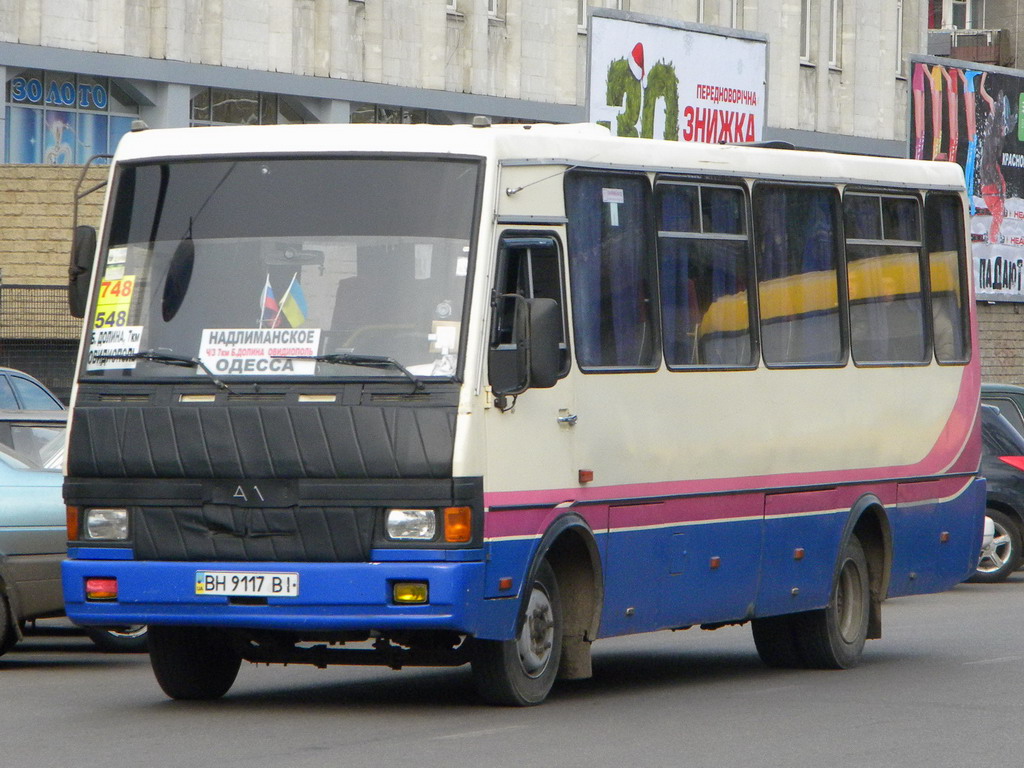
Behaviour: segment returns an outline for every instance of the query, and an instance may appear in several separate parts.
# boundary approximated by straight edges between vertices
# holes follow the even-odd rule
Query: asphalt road
[[[1024,580],[1023,571],[1003,585],[963,585],[947,594],[889,600],[883,611],[883,639],[869,642],[861,667],[841,672],[769,670],[760,664],[747,627],[660,633],[596,643],[594,680],[559,684],[546,704],[530,709],[492,708],[476,702],[468,669],[395,671],[373,668],[243,667],[229,695],[213,703],[174,702],[165,698],[152,677],[146,655],[109,655],[96,652],[87,639],[52,621],[0,660],[0,766],[198,766],[203,768],[454,767],[714,766],[718,768],[788,766],[943,768],[954,766],[1020,765],[1024,760]]]

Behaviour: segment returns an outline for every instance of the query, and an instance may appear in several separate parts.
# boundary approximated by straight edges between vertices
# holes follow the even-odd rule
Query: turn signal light
[[[85,591],[87,600],[116,600],[118,596],[118,587],[116,578],[108,578],[90,577],[85,580]]]
[[[452,543],[462,543],[469,542],[472,536],[471,517],[471,507],[449,507],[444,510],[445,541]]]
[[[77,541],[79,536],[79,508],[75,506],[66,506],[66,519],[67,541]]]

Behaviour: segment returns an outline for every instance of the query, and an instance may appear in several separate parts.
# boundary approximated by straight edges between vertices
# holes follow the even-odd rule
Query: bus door
[[[550,518],[555,508],[573,507],[579,480],[574,458],[574,400],[570,366],[561,239],[557,230],[507,229],[498,238],[489,345],[489,382],[493,393],[485,413],[487,455],[486,464],[486,487],[490,500],[484,536],[502,541],[493,547],[488,565],[487,596],[508,595],[496,588],[497,579],[514,571],[511,563],[528,561],[545,520]],[[518,349],[516,325],[535,298],[556,301],[560,328],[558,350],[558,376],[553,386],[537,387],[535,382],[513,382],[521,372],[524,349]]]

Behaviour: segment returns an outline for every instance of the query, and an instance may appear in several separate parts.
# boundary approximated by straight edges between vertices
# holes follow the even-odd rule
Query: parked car
[[[986,515],[992,524],[992,536],[983,547],[977,570],[970,580],[976,582],[1002,582],[1024,562],[1024,447],[1024,438],[996,406],[983,404],[981,408],[983,447],[981,469],[987,480]]]
[[[60,568],[66,553],[66,516],[62,490],[67,413],[63,406],[43,385],[28,375],[0,367],[0,402],[13,407],[0,409],[0,655],[8,651],[20,640],[22,628],[27,621],[62,615],[64,611]],[[145,627],[84,628],[97,647],[111,651],[140,651],[145,649]]]
[[[998,383],[982,383],[981,388],[981,400],[983,404],[996,406],[1000,412],[1020,434],[1024,435],[1024,387]]]
[[[0,367],[0,410],[7,411],[64,411],[65,407],[58,398],[51,393],[43,384],[28,374],[14,369]]]

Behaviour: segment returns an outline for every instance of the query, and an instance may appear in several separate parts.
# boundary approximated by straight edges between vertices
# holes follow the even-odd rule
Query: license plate
[[[195,594],[236,597],[298,597],[299,583],[299,575],[294,573],[213,571],[197,571],[195,578]]]

